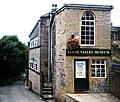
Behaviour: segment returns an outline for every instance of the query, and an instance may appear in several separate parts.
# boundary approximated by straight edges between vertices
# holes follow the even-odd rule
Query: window
[[[32,58],[29,62],[29,67],[33,69],[34,68],[33,63],[34,62]]]
[[[34,65],[36,71],[37,69],[37,60],[34,60]]]
[[[112,33],[111,36],[112,40],[120,40],[120,34],[118,34]]]
[[[38,46],[38,37],[36,37],[31,40],[30,41],[30,48],[33,48]]]
[[[84,13],[83,14],[81,20],[81,46],[94,46],[95,44],[95,19],[94,15],[90,12],[86,12]]]
[[[106,60],[92,60],[92,78],[105,78],[106,76]]]

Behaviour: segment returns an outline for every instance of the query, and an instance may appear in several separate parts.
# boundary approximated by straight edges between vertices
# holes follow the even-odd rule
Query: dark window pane
[[[89,25],[89,21],[88,22],[87,20],[86,25]]]
[[[91,36],[91,40],[95,39],[94,38],[94,36]]]
[[[85,17],[82,17],[82,20],[85,20]]]
[[[86,41],[86,44],[89,44],[89,41]]]
[[[82,21],[82,25],[85,25],[85,21]]]
[[[94,25],[94,22],[91,22],[91,25]]]
[[[83,31],[82,30],[81,35],[85,35],[85,31]]]
[[[86,30],[89,30],[89,27],[86,27]]]
[[[90,20],[94,20],[94,17],[90,17]]]
[[[96,77],[100,77],[100,72],[99,74],[98,72]]]
[[[101,65],[101,68],[105,68],[105,65]]]
[[[86,39],[89,39],[89,36],[86,36]]]
[[[101,72],[105,72],[105,68],[104,70],[102,67]]]
[[[104,60],[101,60],[101,64],[104,64]]]
[[[81,36],[81,39],[85,39],[85,36]]]
[[[94,43],[94,41],[92,41],[89,43],[93,45]]]
[[[100,65],[96,65],[96,68],[100,68]]]
[[[102,72],[101,77],[105,77],[105,73],[103,73]]]
[[[95,60],[92,60],[92,64],[95,64]]]
[[[90,13],[86,13],[86,16],[89,16]]]
[[[92,73],[92,77],[95,77],[95,75],[96,74]]]
[[[89,31],[86,31],[86,35],[89,35]]]
[[[81,44],[85,44],[85,41],[81,41]]]
[[[81,30],[85,30],[85,27],[83,26],[82,25]]]
[[[92,68],[95,68],[95,65],[92,65]],[[94,64],[95,64],[95,62],[91,63]]]
[[[94,27],[91,27],[91,30],[94,30]]]
[[[92,72],[95,72],[95,69],[92,69]]]
[[[85,20],[85,13],[83,14],[81,19],[84,20]]]
[[[91,35],[94,35],[94,32],[91,32]]]

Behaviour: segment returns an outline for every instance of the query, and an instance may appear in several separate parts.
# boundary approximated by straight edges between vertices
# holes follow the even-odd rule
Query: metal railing
[[[112,63],[112,69],[118,71],[120,71],[120,64],[114,63]]]

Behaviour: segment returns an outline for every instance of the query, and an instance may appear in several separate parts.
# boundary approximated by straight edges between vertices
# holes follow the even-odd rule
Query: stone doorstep
[[[50,99],[54,99],[53,95],[49,94],[46,94],[41,97],[44,97],[42,98],[46,100]]]
[[[76,100],[76,102],[120,102],[120,98],[119,100],[118,98],[114,96],[109,93],[91,93],[87,94],[66,94],[67,99],[71,100],[75,99],[73,100]]]

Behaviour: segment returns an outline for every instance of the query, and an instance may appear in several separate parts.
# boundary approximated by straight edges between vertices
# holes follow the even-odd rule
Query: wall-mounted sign
[[[111,50],[101,49],[80,49],[76,51],[72,51],[67,49],[66,52],[66,56],[111,56]]]
[[[76,61],[75,64],[76,67],[74,68],[76,69],[75,72],[75,77],[78,78],[86,78],[86,62],[84,61]]]

